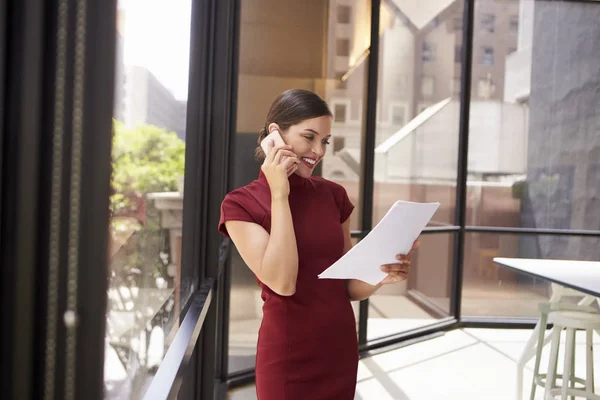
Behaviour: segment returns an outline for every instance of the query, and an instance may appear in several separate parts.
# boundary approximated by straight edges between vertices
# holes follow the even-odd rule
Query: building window
[[[422,77],[421,88],[421,93],[423,97],[429,97],[433,96],[435,88],[435,82],[434,77],[430,76],[424,76]]]
[[[519,20],[518,16],[511,16],[509,22],[509,28],[510,32],[515,33],[515,34],[518,33],[519,25]]]
[[[334,105],[334,122],[338,122],[343,123],[347,121],[347,104],[341,104],[339,103]]]
[[[345,147],[345,137],[339,136],[334,136],[333,139],[333,152],[334,154],[341,150]]]
[[[337,22],[341,24],[348,24],[350,23],[351,15],[351,7],[346,5],[338,5],[337,8]]]
[[[481,21],[482,30],[492,33],[496,30],[494,28],[495,22],[495,16],[492,14],[482,14]]]
[[[338,71],[335,75],[335,88],[338,89],[346,89],[347,87],[347,80],[342,80],[342,78],[345,74],[346,73],[342,71]]]
[[[490,76],[486,77],[488,78],[480,78],[478,82],[478,97],[483,99],[487,99],[491,98],[495,91],[495,86]]]
[[[455,63],[461,63],[462,61],[462,45],[457,45],[455,46],[455,50],[454,59]]]
[[[453,18],[453,29],[456,31],[462,31],[463,26],[463,22],[462,17],[457,17]]]
[[[392,104],[390,107],[390,116],[391,124],[395,126],[405,126],[406,122],[407,107],[403,104]]]
[[[337,39],[336,44],[336,54],[337,56],[348,57],[350,52],[350,43],[349,39]]]
[[[493,65],[494,63],[494,49],[491,47],[483,47],[482,58],[481,64],[485,65]]]
[[[435,44],[424,41],[422,45],[422,61],[425,62],[430,62],[435,61],[436,55],[436,48]]]

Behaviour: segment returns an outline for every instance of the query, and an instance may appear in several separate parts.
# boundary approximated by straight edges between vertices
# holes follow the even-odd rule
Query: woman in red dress
[[[288,90],[277,97],[270,109],[264,129],[259,134],[259,144],[271,131],[278,130],[286,144],[276,147],[271,141],[267,155],[257,149],[264,160],[257,180],[228,194],[222,202],[219,231],[232,239],[242,258],[255,275],[262,290],[263,316],[257,347],[256,368],[256,389],[259,400],[350,400],[354,398],[357,377],[358,351],[355,320],[351,302],[367,298],[381,286],[406,279],[410,263],[410,255],[398,255],[399,264],[381,266],[388,276],[376,287],[358,280],[317,279],[319,275],[352,247],[349,220],[354,207],[342,186],[322,178],[311,176],[314,168],[323,158],[331,137],[332,115],[325,101],[312,92],[301,90]]]

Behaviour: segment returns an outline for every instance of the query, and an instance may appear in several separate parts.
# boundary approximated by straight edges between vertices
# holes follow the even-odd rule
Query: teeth
[[[316,161],[311,159],[305,158],[302,159],[312,165],[313,165],[317,162]]]

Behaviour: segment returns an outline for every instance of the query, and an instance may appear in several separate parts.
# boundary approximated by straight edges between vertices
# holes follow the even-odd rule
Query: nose
[[[325,152],[325,145],[321,143],[320,143],[313,147],[313,152],[315,155],[322,158]]]

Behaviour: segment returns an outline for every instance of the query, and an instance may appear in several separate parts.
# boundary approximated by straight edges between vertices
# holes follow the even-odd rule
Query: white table
[[[600,297],[600,262],[564,260],[549,260],[535,259],[513,258],[494,258],[493,261],[503,267],[505,267],[567,287],[596,297]]]
[[[494,262],[499,265],[525,274],[552,282],[553,290],[549,303],[559,303],[564,296],[581,295],[582,299],[578,304],[583,305],[590,305],[600,294],[600,262],[565,260],[554,260],[511,258],[493,258]],[[546,329],[545,317],[542,321],[538,322],[517,363],[517,400],[522,399],[523,377],[523,369],[528,360],[534,356],[536,351],[538,333],[540,329]],[[548,343],[551,336],[547,335],[542,346]],[[563,288],[571,289],[577,292],[571,293]]]

